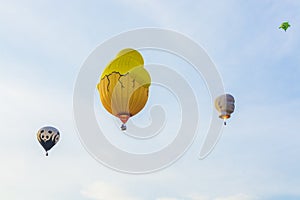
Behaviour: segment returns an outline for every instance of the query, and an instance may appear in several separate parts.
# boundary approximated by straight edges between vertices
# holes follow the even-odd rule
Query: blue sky
[[[153,200],[213,200],[300,199],[300,154],[298,120],[300,113],[299,58],[300,44],[300,2],[296,0],[276,1],[269,0],[248,2],[239,0],[217,1],[195,1],[190,0],[178,2],[167,0],[163,1],[114,0],[107,1],[0,1],[0,89],[0,122],[1,128],[0,153],[2,160],[0,167],[0,199],[36,199],[53,200],[78,199]],[[101,165],[88,154],[81,144],[75,129],[73,118],[72,103],[73,87],[82,63],[95,48],[104,41],[122,32],[140,27],[157,27],[171,29],[187,35],[202,46],[213,60],[222,76],[226,90],[236,96],[236,110],[223,133],[222,137],[212,154],[204,160],[197,160],[202,135],[198,138],[186,154],[172,166],[156,173],[144,175],[129,175],[113,171]],[[46,159],[35,137],[36,132],[41,126],[50,124],[58,127],[62,134],[61,140]],[[277,28],[284,21],[290,21],[291,27],[285,32]],[[202,81],[196,82],[195,90],[205,86]],[[206,105],[200,105],[205,111]]]

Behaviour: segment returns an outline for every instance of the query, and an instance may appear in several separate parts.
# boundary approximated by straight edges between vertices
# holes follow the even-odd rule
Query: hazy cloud
[[[109,200],[107,199],[116,200],[138,200],[138,198],[133,197],[126,193],[126,192],[123,188],[116,185],[105,182],[97,181],[88,186],[81,191],[81,193],[84,197],[89,198],[95,200]]]

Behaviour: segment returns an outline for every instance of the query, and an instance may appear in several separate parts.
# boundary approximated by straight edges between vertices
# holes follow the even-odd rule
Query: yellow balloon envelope
[[[149,74],[144,67],[144,62],[143,58],[139,52],[133,49],[124,49],[118,53],[115,59],[110,62],[104,70],[101,76],[100,82],[97,86],[100,96],[101,101],[104,107],[108,112],[117,117],[123,122],[122,130],[126,130],[125,124],[129,118],[135,115],[143,109],[148,99],[149,87],[151,83],[151,79]]]

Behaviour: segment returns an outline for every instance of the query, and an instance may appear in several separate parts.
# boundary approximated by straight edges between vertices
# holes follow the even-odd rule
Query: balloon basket
[[[121,129],[122,131],[126,131],[127,128],[125,124],[122,124]]]

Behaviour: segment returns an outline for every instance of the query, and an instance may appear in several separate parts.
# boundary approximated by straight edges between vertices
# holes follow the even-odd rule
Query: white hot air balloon
[[[234,102],[235,104],[235,100],[233,96],[229,94],[225,94],[216,98],[215,102],[215,106],[219,113],[220,113],[219,117],[224,120],[224,125],[226,125],[226,119],[230,118],[231,115],[234,111],[235,107]]]

